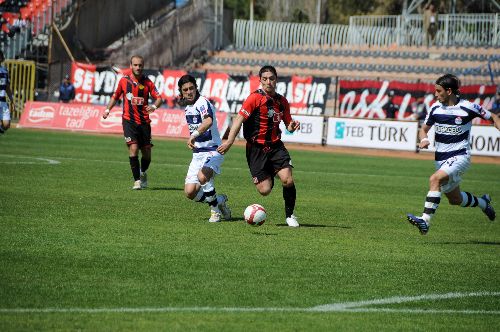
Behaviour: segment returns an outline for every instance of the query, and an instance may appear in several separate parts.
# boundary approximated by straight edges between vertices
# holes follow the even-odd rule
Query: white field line
[[[408,297],[394,297],[354,302],[350,302],[330,304],[310,308],[276,307],[251,308],[239,307],[160,307],[154,308],[148,307],[126,308],[128,307],[116,308],[12,308],[0,308],[0,314],[27,313],[81,313],[85,314],[102,313],[158,313],[181,312],[320,312],[324,313],[333,312],[362,313],[399,313],[420,314],[424,313],[441,314],[479,314],[500,315],[500,310],[482,310],[466,309],[462,310],[442,309],[420,309],[422,308],[408,309],[376,308],[363,308],[366,306],[384,304],[397,304],[422,301],[453,299],[472,297],[500,296],[500,292],[472,292],[470,293],[459,293],[431,294]]]
[[[24,161],[0,161],[1,164],[52,164],[60,164],[60,161],[52,159],[50,159],[39,157],[24,156],[14,155],[7,155],[3,154],[2,157],[14,158],[27,159],[32,159],[37,160],[42,162]]]
[[[401,178],[406,179],[411,178],[420,179],[423,177],[410,174],[407,175],[379,174],[355,173],[351,172],[348,173],[344,172],[311,171],[309,170],[300,170],[294,169],[293,173],[301,173],[326,175],[347,176],[373,177],[375,178],[379,177],[390,178]],[[47,159],[48,157],[29,157],[25,156],[3,155],[1,156],[24,158],[29,158],[49,161],[50,160],[54,162],[48,164],[59,164],[61,160],[79,161],[100,163],[123,164],[129,164],[129,161],[107,160],[63,157],[50,157],[55,159]],[[185,164],[163,163],[153,161],[154,166],[155,165],[170,167],[177,167],[188,168],[189,162]],[[222,166],[223,169],[248,171],[248,168],[244,167],[234,167]],[[490,183],[490,180],[481,180],[467,179],[467,182],[486,183]],[[0,164],[11,163],[15,162],[2,162],[0,159]],[[22,162],[18,162],[18,164],[27,164]]]

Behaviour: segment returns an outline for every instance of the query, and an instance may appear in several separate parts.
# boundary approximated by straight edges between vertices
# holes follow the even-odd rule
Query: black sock
[[[146,172],[149,167],[150,163],[151,163],[151,159],[149,159],[141,158],[141,170],[143,173]]]
[[[216,207],[217,205],[217,197],[215,189],[213,189],[208,192],[204,192],[205,200],[208,204],[208,205],[212,207]]]
[[[130,165],[135,182],[136,181],[140,179],[140,167],[138,155],[134,157],[129,157]]]
[[[283,196],[285,203],[285,210],[286,218],[290,218],[293,213],[295,205],[296,197],[296,189],[294,184],[290,187],[283,187]]]

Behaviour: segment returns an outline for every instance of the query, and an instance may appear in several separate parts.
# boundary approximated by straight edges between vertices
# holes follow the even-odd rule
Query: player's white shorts
[[[9,108],[8,103],[4,102],[0,102],[0,120],[6,121],[10,121],[11,119],[10,112]]]
[[[447,173],[449,177],[448,183],[441,186],[441,190],[444,194],[450,192],[454,189],[459,185],[461,181],[461,177],[470,166],[471,164],[470,155],[460,155],[458,156],[452,157],[446,160],[440,161],[435,161],[436,170],[441,170]]]
[[[198,177],[198,173],[203,167],[207,167],[213,170],[216,174],[220,174],[222,162],[224,161],[224,156],[216,151],[212,151],[208,152],[203,152],[193,153],[193,157],[188,169],[187,175],[184,183],[199,183]]]

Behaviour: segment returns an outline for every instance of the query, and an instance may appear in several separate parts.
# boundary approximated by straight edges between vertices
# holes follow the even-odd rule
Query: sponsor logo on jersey
[[[477,104],[473,104],[473,106],[476,110],[481,111],[482,109],[482,107],[481,106]]]
[[[267,114],[268,118],[269,118],[273,117],[275,113],[274,110],[275,109],[270,108],[268,111],[268,116]]]
[[[144,89],[144,85],[140,84],[139,83],[138,87],[140,90]]]
[[[460,118],[459,116],[455,118],[455,123],[458,125],[462,124],[463,121],[461,117]]]
[[[457,135],[462,134],[462,127],[445,126],[441,125],[436,125],[435,127],[436,133],[443,134]]]
[[[139,105],[139,106],[144,104],[144,98],[142,97],[132,97],[131,102],[132,105]]]
[[[188,124],[188,128],[190,132],[191,133],[196,130],[198,129],[199,125],[192,124]]]

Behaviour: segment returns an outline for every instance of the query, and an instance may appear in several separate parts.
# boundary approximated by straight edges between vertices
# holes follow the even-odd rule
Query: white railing
[[[328,47],[336,45],[359,45],[390,46],[394,45],[421,46],[425,44],[425,34],[422,27],[422,15],[410,15],[406,16],[352,16],[348,25],[330,25],[306,23],[295,23],[234,20],[234,46],[238,48],[254,48],[287,49],[299,47]],[[500,19],[499,14],[460,14],[456,15],[439,15],[439,29],[434,43],[439,46],[500,46]]]
[[[438,15],[438,22],[439,25],[436,37],[435,44],[439,46],[446,46],[450,45],[461,46],[491,46],[498,47],[500,43],[499,36],[500,38],[499,14],[457,14],[455,15]],[[354,16],[350,17],[349,24],[350,28],[357,31],[360,38],[352,41],[355,44],[370,44],[379,45],[369,33],[380,28],[386,28],[383,34],[394,43],[398,45],[414,46],[421,46],[425,44],[425,34],[423,30],[423,26],[422,15],[414,15],[404,16]]]
[[[38,11],[36,15],[32,17],[30,22],[28,22],[26,27],[21,28],[20,33],[16,33],[13,37],[6,39],[0,46],[3,48],[5,57],[10,59],[21,57],[21,58],[26,56],[27,49],[32,39],[36,39],[39,34],[48,34],[48,30],[52,22],[52,18],[58,19],[64,9],[69,6],[73,6],[74,0],[53,0],[42,10]]]

